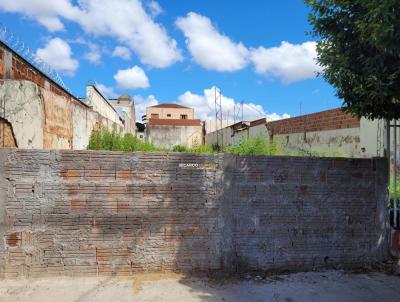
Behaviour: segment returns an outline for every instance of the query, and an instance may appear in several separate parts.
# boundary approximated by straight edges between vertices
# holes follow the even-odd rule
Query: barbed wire
[[[24,59],[39,70],[64,89],[70,93],[71,92],[66,86],[58,72],[55,71],[49,64],[45,62],[36,55],[20,38],[10,31],[7,27],[0,23],[0,40]]]

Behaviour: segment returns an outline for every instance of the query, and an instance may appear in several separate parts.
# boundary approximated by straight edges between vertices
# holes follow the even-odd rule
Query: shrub
[[[90,137],[89,142],[87,149],[90,150],[99,150],[122,151],[145,151],[149,152],[162,150],[160,148],[156,148],[152,143],[143,142],[130,133],[124,134],[123,136],[114,129],[111,131],[106,128],[100,128],[102,129],[93,131]]]
[[[207,154],[214,153],[218,150],[216,150],[210,145],[204,144],[206,145],[203,145],[197,146],[191,149],[192,152],[200,154]]]
[[[183,145],[175,145],[174,147],[173,145],[172,152],[190,152],[189,148]]]
[[[257,137],[251,138],[241,140],[238,145],[225,147],[224,152],[242,155],[279,155],[279,151],[277,145],[273,142],[268,142],[266,138],[262,135],[258,135]]]

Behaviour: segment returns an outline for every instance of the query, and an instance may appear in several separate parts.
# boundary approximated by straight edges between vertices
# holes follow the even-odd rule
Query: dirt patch
[[[135,294],[139,293],[142,289],[145,282],[151,282],[163,280],[173,280],[180,281],[185,280],[189,278],[189,276],[183,274],[171,272],[164,272],[162,273],[144,273],[136,274],[133,278],[132,288],[134,293]]]

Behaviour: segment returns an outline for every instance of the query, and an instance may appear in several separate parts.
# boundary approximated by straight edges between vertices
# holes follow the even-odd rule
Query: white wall
[[[87,87],[86,85],[86,98],[85,103],[89,105],[93,110],[97,112],[104,117],[108,119],[118,125],[123,126],[123,124],[121,121],[119,116],[115,110],[107,100],[96,90],[94,86],[92,86],[88,85]]]
[[[202,144],[202,126],[170,126],[148,125],[146,128],[146,139],[153,144],[158,147],[170,149],[174,146],[179,145],[183,145],[189,147]]]

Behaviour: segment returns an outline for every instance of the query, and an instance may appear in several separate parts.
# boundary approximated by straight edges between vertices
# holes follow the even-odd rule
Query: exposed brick
[[[386,236],[386,163],[384,159],[332,159],[281,157],[237,157],[230,155],[201,155],[166,153],[139,153],[0,149],[0,158],[5,158],[0,163],[0,183],[7,183],[8,191],[0,202],[4,207],[6,219],[1,240],[6,243],[4,250],[0,250],[0,276],[75,275],[116,274],[127,275],[142,271],[175,270],[194,272],[216,270],[230,271],[253,270],[307,270],[321,267],[356,266],[368,262],[384,260],[388,255]],[[180,168],[179,163],[199,163],[208,169]]]
[[[320,131],[350,128],[356,128],[360,127],[360,120],[352,115],[345,113],[339,108],[315,113],[271,122],[267,123],[267,127],[271,135],[287,134],[296,133]]]

